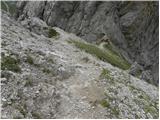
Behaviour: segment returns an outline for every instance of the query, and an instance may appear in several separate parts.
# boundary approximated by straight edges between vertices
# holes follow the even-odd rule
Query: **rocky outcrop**
[[[126,59],[132,63],[137,62],[146,70],[151,70],[152,75],[154,79],[153,83],[158,84],[159,79],[158,76],[159,71],[158,64],[159,59],[158,54],[158,45],[159,47],[158,38],[158,30],[159,26],[158,19],[158,6],[159,8],[158,2],[108,2],[97,1],[97,2],[90,1],[76,2],[75,1],[65,2],[60,1],[58,2],[49,2],[43,1],[39,2],[35,2],[18,2],[17,5],[18,10],[17,17],[19,20],[23,20],[29,17],[38,17],[45,21],[48,25],[60,27],[62,29],[69,32],[74,33],[79,36],[90,42],[96,41],[105,35],[107,35],[110,39],[115,45]]]
[[[26,28],[35,33],[39,35],[43,35],[47,37],[48,37],[48,33],[49,31],[48,27],[46,23],[40,19],[35,17],[34,17],[21,21],[21,24]]]
[[[25,28],[22,24],[12,19],[6,14],[2,12],[2,33],[1,66],[1,118],[5,119],[6,118],[10,119],[13,118],[20,119],[24,118],[28,119],[33,118],[37,119],[70,118],[91,118],[95,119],[118,118],[130,118],[134,119],[141,118],[154,118],[158,119],[159,109],[158,87],[157,87],[130,75],[128,72],[113,66],[109,63],[103,61],[79,49],[72,44],[70,40],[80,41],[85,43],[85,41],[73,34],[70,34],[56,27],[52,28],[59,33],[57,38],[53,37],[50,38],[45,36],[30,30]]]
[[[139,77],[141,74],[141,73],[143,70],[142,66],[141,66],[136,62],[133,64],[132,64],[131,68],[130,66],[129,74],[131,74],[131,75]]]

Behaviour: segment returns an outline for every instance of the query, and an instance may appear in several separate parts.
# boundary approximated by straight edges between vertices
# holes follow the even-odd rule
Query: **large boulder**
[[[35,34],[43,35],[47,37],[48,37],[48,33],[49,29],[48,31],[48,26],[45,22],[40,19],[36,17],[31,17],[33,18],[24,19],[26,20],[21,21],[21,23],[23,26],[31,31],[37,33]]]

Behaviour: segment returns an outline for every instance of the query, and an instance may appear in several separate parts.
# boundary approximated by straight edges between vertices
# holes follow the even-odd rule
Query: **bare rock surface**
[[[43,35],[39,35],[25,28],[19,23],[12,19],[6,14],[2,12],[2,48],[1,50],[3,67],[1,79],[2,85],[1,84],[2,107],[1,118],[46,118],[99,118],[103,119],[108,118],[133,118],[131,119],[140,118],[158,118],[159,113],[158,112],[159,107],[158,100],[158,88],[146,82],[132,76],[126,71],[120,69],[100,60],[93,56],[77,48],[72,44],[67,41],[70,39],[85,42],[84,40],[71,33],[68,33],[56,27],[53,28],[59,33],[59,37],[55,38],[48,38]],[[89,61],[83,61],[87,57]],[[10,63],[8,66],[4,63]],[[13,62],[15,66],[11,66]]]
[[[158,53],[158,48],[159,44],[158,39],[158,27],[159,29],[158,20],[158,11],[159,5],[157,1],[143,1],[139,2],[135,1],[111,1],[107,2],[103,1],[71,1],[67,2],[63,1],[55,1],[57,2],[49,1],[38,1],[40,2],[34,1],[26,2],[18,2],[17,5],[18,10],[17,15],[17,19],[22,20],[26,19],[29,17],[38,17],[46,22],[49,26],[56,26],[68,32],[73,33],[90,42],[94,42],[103,37],[102,35],[107,35],[112,42],[118,47],[122,55],[132,63],[137,62],[144,67],[144,70],[146,70],[146,67],[150,66],[149,70],[150,70],[154,80],[152,82],[158,85],[159,78],[158,77],[158,58],[159,60]]]

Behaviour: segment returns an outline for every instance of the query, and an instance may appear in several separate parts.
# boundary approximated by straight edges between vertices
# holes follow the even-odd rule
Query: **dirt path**
[[[62,56],[67,59],[66,60],[62,59],[65,61],[64,64],[70,64],[70,66],[74,66],[74,68],[76,68],[74,75],[69,78],[59,82],[59,87],[61,98],[60,102],[59,111],[56,117],[59,118],[105,118],[105,108],[96,103],[101,100],[105,98],[104,91],[104,86],[100,85],[98,85],[99,76],[101,73],[102,68],[98,66],[95,66],[96,62],[98,63],[96,58],[84,52],[79,50],[73,46],[72,46],[65,40],[69,40],[68,39],[66,35],[66,39],[63,34],[63,39],[60,40],[62,41],[57,41],[56,48],[56,50],[60,50],[59,53],[61,52],[61,56]],[[85,58],[89,58],[88,59],[87,63],[84,59]]]

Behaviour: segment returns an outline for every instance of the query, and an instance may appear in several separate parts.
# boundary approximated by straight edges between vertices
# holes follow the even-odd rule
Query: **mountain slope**
[[[69,32],[74,33],[79,36],[90,42],[94,42],[100,39],[106,35],[115,45],[123,56],[132,63],[136,62],[141,65],[143,69],[142,72],[142,76],[149,72],[151,73],[148,81],[150,81],[158,86],[159,76],[159,67],[158,69],[159,63],[159,43],[158,39],[159,23],[158,18],[159,20],[158,11],[159,5],[158,1],[138,1],[140,2],[134,1],[71,1],[67,2],[63,1],[50,2],[44,1],[32,1],[28,2],[18,2],[17,5],[18,11],[16,16],[18,20],[23,20],[30,17],[38,17],[46,22],[49,26],[56,26],[64,30]],[[153,79],[152,81],[149,79]],[[143,79],[146,80],[146,78]]]
[[[42,34],[37,34],[25,28],[21,24],[10,18],[7,14],[3,12],[2,15],[2,50],[1,54],[2,56],[1,60],[2,70],[2,88],[1,92],[2,100],[2,118],[158,118],[158,88],[128,74],[128,72],[115,67],[108,63],[104,62],[92,55],[76,47],[70,40],[85,42],[84,40],[72,34],[66,32],[58,28],[54,27],[58,34],[54,34],[54,36],[50,38],[46,37]]]

